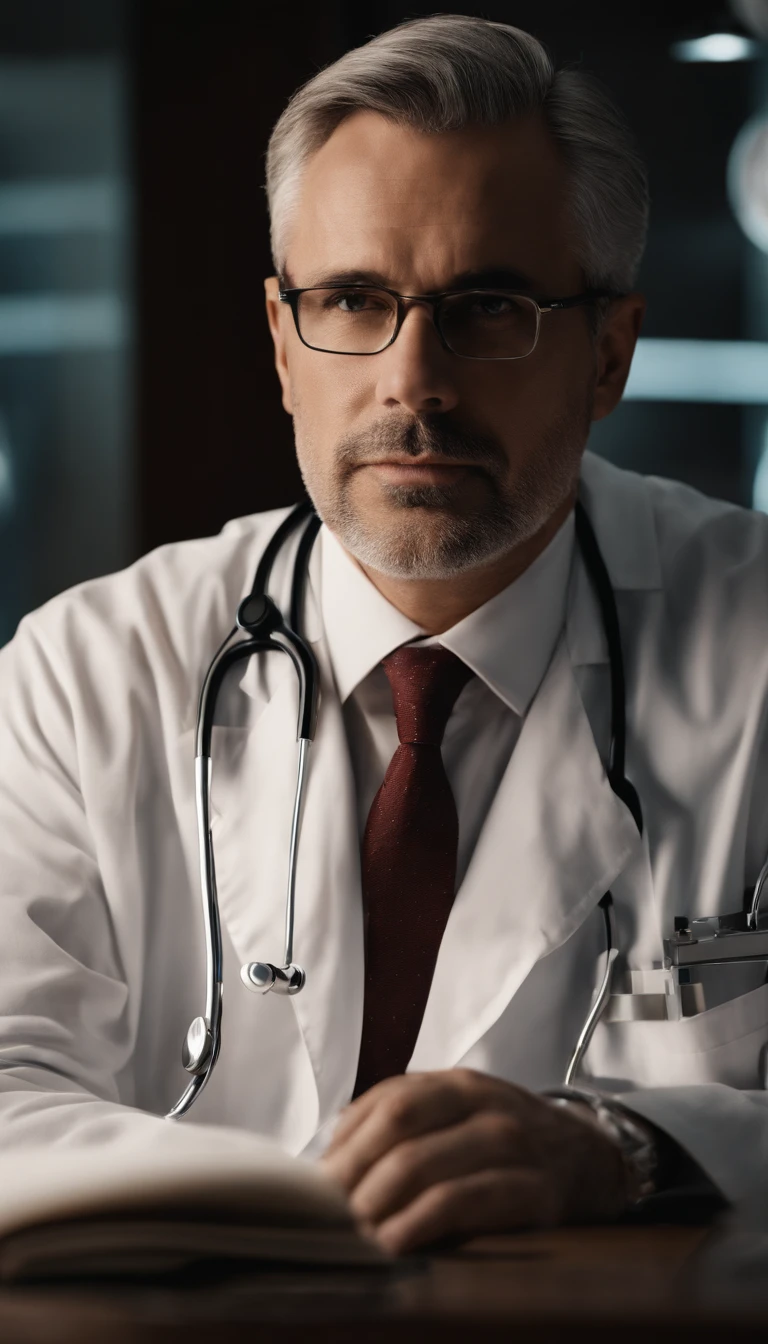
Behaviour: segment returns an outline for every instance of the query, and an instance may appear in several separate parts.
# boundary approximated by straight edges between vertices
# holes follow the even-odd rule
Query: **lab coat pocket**
[[[768,982],[693,1016],[676,1021],[630,1021],[600,1023],[587,1057],[587,1064],[595,1085],[623,1090],[632,1086],[668,1086],[715,1082],[739,1088],[759,1088],[759,1060],[761,1049],[768,1040],[768,987]]]

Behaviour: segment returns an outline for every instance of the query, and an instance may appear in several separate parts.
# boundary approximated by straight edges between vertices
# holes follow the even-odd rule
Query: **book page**
[[[292,1239],[295,1251],[316,1260],[331,1255],[333,1246],[354,1260],[381,1257],[381,1252],[358,1232],[344,1192],[317,1164],[290,1156],[268,1139],[255,1138],[248,1152],[217,1151],[213,1132],[211,1146],[180,1144],[178,1152],[93,1147],[22,1150],[0,1156],[0,1278],[14,1278],[36,1262],[94,1269],[100,1250],[106,1262],[156,1263],[216,1254],[294,1258],[289,1252]]]

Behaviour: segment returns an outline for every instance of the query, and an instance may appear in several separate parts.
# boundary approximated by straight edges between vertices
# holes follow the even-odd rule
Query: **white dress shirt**
[[[362,839],[370,808],[398,744],[392,693],[380,661],[398,647],[412,641],[439,644],[451,651],[476,673],[461,692],[446,727],[441,752],[460,818],[456,884],[460,886],[489,808],[517,740],[525,716],[546,671],[564,625],[568,584],[574,548],[574,517],[572,512],[548,545],[527,570],[501,592],[438,637],[427,640],[423,629],[400,612],[381,594],[326,526],[320,532],[320,602],[335,683],[342,705],[356,786],[359,834]]]

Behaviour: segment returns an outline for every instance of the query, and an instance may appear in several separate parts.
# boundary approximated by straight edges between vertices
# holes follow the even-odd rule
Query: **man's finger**
[[[342,1145],[382,1099],[400,1091],[404,1087],[443,1087],[448,1085],[475,1099],[475,1109],[483,1105],[492,1106],[498,1097],[507,1102],[512,1086],[506,1082],[467,1068],[455,1068],[450,1070],[418,1072],[392,1076],[375,1085],[348,1105],[340,1115],[324,1155],[330,1155]]]
[[[394,1254],[403,1254],[451,1236],[465,1240],[475,1235],[517,1230],[526,1227],[552,1226],[559,1220],[556,1194],[541,1172],[522,1169],[509,1170],[491,1169],[430,1187],[415,1200],[374,1229],[374,1234],[383,1248]]]
[[[348,1104],[341,1113],[333,1132],[331,1140],[323,1156],[327,1156],[343,1144],[377,1104],[383,1089],[394,1080],[387,1079],[364,1093]]]
[[[332,1175],[349,1191],[353,1190],[368,1170],[386,1153],[401,1142],[456,1123],[472,1112],[473,1106],[468,1097],[457,1089],[439,1085],[429,1079],[429,1075],[423,1075],[423,1086],[405,1085],[391,1089],[372,1102],[363,1119],[337,1144],[327,1150],[322,1159]]]
[[[524,1156],[526,1143],[521,1127],[512,1115],[501,1112],[481,1111],[473,1114],[458,1123],[402,1142],[386,1153],[365,1173],[351,1195],[351,1205],[358,1218],[377,1224],[410,1205],[424,1190],[488,1168],[508,1168],[517,1165]]]

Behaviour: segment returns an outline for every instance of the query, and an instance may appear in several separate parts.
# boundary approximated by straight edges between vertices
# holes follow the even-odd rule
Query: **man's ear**
[[[273,341],[275,354],[275,365],[282,389],[282,405],[289,415],[293,415],[286,350],[284,313],[287,307],[278,299],[279,282],[276,276],[266,278],[264,283],[268,324]]]
[[[646,300],[642,294],[632,293],[612,302],[596,341],[596,383],[592,419],[596,421],[606,417],[620,401],[629,375],[632,359],[646,310]]]

